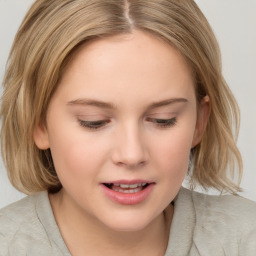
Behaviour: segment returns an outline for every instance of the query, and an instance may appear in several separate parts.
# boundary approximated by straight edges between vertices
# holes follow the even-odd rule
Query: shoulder
[[[210,217],[214,220],[218,221],[225,220],[227,223],[232,222],[232,227],[238,227],[240,230],[243,229],[245,230],[252,227],[252,225],[256,225],[255,221],[256,211],[256,203],[240,196],[230,195],[208,195],[201,193],[195,192],[191,192],[192,196],[193,203],[197,215],[207,219]]]
[[[221,246],[227,255],[234,255],[239,252],[239,255],[249,255],[247,256],[255,255],[256,247],[256,203],[240,196],[228,195],[222,195],[218,196],[208,195],[196,192],[191,192],[191,195],[195,212],[196,219],[195,236],[196,241],[196,237],[202,241],[202,236],[212,238],[207,241],[213,241],[221,245]],[[210,242],[206,242],[207,246],[211,248]]]
[[[37,204],[46,201],[48,197],[47,192],[42,192],[32,196],[28,196],[0,210],[0,255],[25,255],[28,245],[33,243],[34,247],[38,246],[42,244],[42,238],[45,232],[41,223],[38,217],[37,210]]]
[[[17,231],[17,229],[22,229],[24,223],[31,223],[35,216],[35,197],[33,196],[28,196],[16,202],[5,207],[0,210],[0,229],[2,234],[9,235],[12,233]]]

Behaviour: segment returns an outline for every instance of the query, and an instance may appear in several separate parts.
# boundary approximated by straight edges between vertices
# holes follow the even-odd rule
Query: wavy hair
[[[33,137],[34,129],[45,120],[48,105],[55,90],[62,73],[74,52],[84,43],[94,39],[107,37],[119,34],[132,33],[134,29],[150,33],[175,47],[186,59],[195,75],[195,87],[198,103],[204,96],[209,95],[211,106],[211,111],[207,128],[200,144],[193,149],[193,168],[190,172],[191,184],[198,184],[205,188],[214,188],[218,190],[234,193],[238,192],[242,173],[242,161],[236,142],[239,125],[239,110],[236,102],[222,75],[221,58],[217,41],[208,22],[194,1],[190,0],[37,0],[31,7],[25,17],[17,33],[8,59],[7,68],[3,84],[4,88],[1,110],[2,125],[1,138],[2,156],[11,182],[15,188],[27,194],[43,190],[58,191],[61,187],[51,156],[50,150],[41,150],[36,147]],[[234,176],[238,178],[238,183],[234,182]]]

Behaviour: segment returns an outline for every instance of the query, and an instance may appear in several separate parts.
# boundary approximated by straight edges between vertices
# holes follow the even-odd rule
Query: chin
[[[102,223],[106,226],[114,231],[121,232],[137,232],[147,228],[150,224],[154,222],[155,219],[152,215],[151,217],[146,214],[131,213],[129,214],[120,213],[116,214],[112,214],[109,219],[102,220]]]
[[[147,227],[147,224],[142,225],[138,225],[131,221],[132,222],[120,223],[116,223],[112,225],[108,225],[108,227],[114,231],[119,232],[137,232],[141,231]]]

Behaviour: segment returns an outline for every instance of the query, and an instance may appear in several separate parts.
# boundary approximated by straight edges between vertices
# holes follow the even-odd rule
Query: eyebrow
[[[70,101],[66,104],[68,105],[75,106],[73,105],[91,106],[108,109],[115,109],[117,108],[114,104],[106,102],[96,100],[92,99],[78,99]],[[171,98],[173,99],[168,99],[150,104],[148,108],[149,110],[152,109],[164,106],[169,105],[176,103],[181,103],[179,102],[187,103],[188,101],[187,99],[183,98]]]
[[[70,101],[66,104],[68,105],[72,105],[70,106],[74,105],[91,106],[95,106],[101,108],[111,109],[115,109],[116,107],[111,103],[109,103],[101,101],[90,99],[77,99],[75,100]]]
[[[158,102],[153,103],[149,105],[148,109],[152,109],[164,106],[170,105],[176,103],[187,103],[188,101],[187,99],[183,98],[171,98],[173,99],[169,99]]]

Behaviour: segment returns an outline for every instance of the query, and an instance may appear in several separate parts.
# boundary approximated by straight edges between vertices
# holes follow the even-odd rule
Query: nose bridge
[[[118,132],[116,147],[114,150],[113,156],[115,163],[122,164],[131,167],[137,166],[142,164],[146,162],[147,160],[147,152],[146,145],[144,140],[143,131],[139,124],[135,122],[127,122],[126,124],[121,127],[120,128]]]

